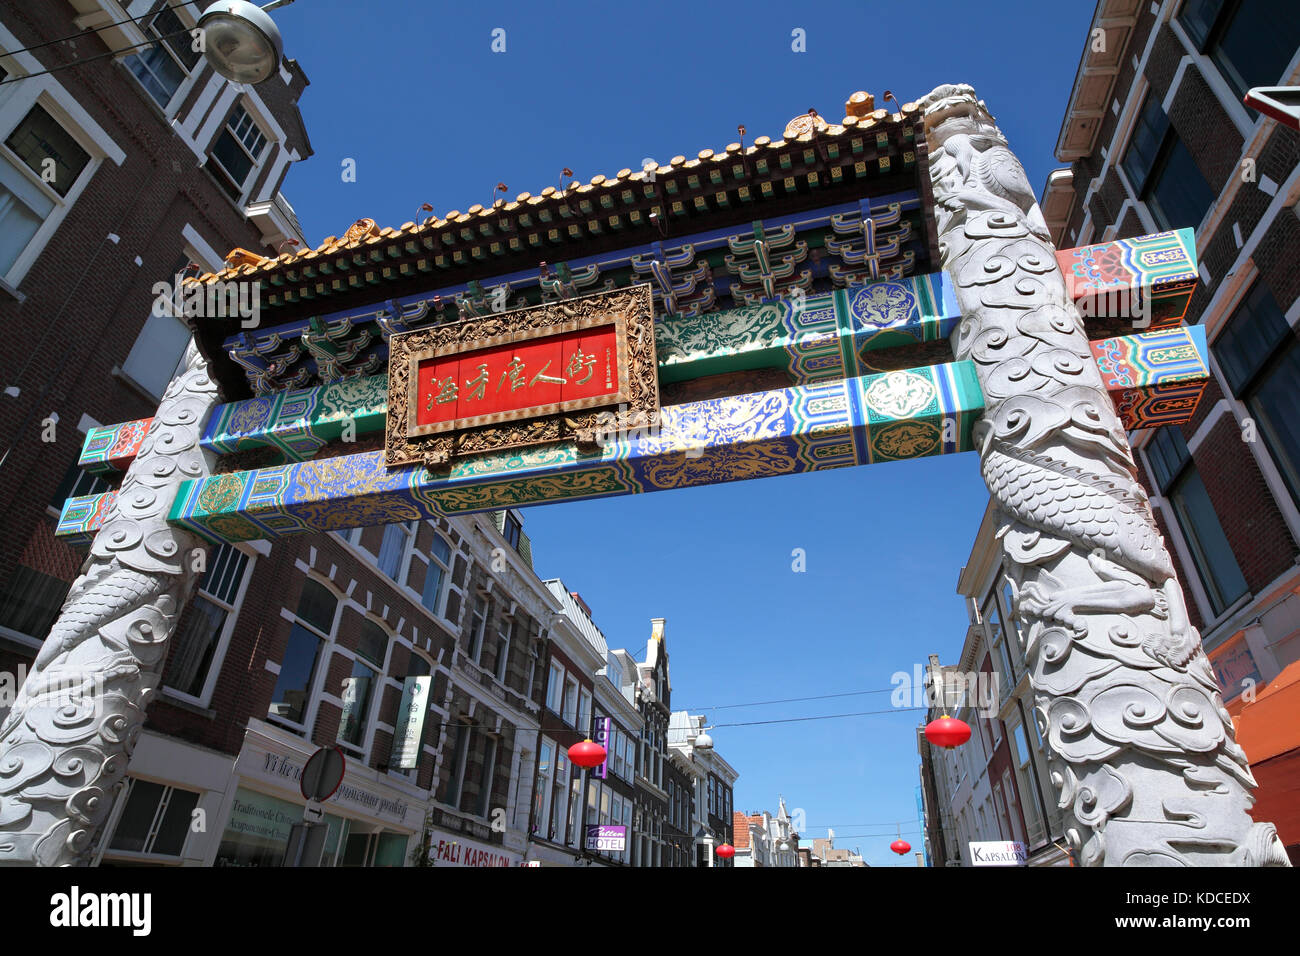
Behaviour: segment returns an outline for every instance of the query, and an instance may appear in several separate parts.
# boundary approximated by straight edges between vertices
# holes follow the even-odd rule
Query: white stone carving
[[[923,100],[942,262],[954,283],[962,318],[953,340],[957,358],[974,360],[987,409],[975,430],[985,480],[999,510],[999,536],[1027,641],[1027,657],[1040,725],[1052,749],[1049,764],[1072,843],[1083,865],[1289,865],[1274,827],[1249,818],[1254,781],[1195,629],[1188,622],[1183,595],[1136,472],[1130,448],[1096,368],[1078,312],[1068,297],[1043,218],[1021,166],[971,87],[940,86]]]
[[[202,428],[217,399],[217,390],[197,349],[191,341],[184,371],[170,383],[141,447],[124,478],[117,499],[94,540],[88,558],[0,731],[0,865],[84,865],[95,836],[112,807],[164,664],[168,642],[197,576],[195,553],[207,547],[196,535],[168,526],[166,518],[182,480],[209,475],[210,463],[198,444]]]

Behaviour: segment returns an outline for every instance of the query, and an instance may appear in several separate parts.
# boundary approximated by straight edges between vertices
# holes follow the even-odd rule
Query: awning
[[[1234,719],[1237,741],[1244,749],[1250,763],[1254,765],[1300,747],[1300,722],[1296,716],[1300,711],[1300,660],[1288,666],[1261,691],[1254,701],[1243,703]]]

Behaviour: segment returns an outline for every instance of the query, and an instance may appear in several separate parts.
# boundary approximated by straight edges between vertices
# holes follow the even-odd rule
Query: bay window
[[[207,166],[223,189],[236,201],[241,198],[253,172],[261,161],[267,144],[267,138],[242,105],[237,104],[212,146],[211,159]]]

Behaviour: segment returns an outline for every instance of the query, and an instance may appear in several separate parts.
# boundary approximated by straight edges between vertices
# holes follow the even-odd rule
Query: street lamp
[[[706,732],[703,731],[693,739],[692,744],[695,749],[703,751],[711,751],[714,747],[714,743],[712,737]]]
[[[216,71],[225,78],[238,83],[257,84],[266,80],[278,69],[283,53],[283,42],[278,29],[266,11],[293,1],[281,0],[260,8],[247,0],[219,0],[204,11],[196,24],[203,35],[205,56]]]

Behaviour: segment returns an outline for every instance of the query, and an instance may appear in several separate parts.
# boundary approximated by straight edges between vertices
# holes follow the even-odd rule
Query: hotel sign
[[[390,339],[388,411],[385,462],[389,467],[422,462],[433,471],[445,470],[456,458],[569,440],[589,449],[597,444],[599,410],[621,408],[628,413],[652,414],[659,407],[651,291],[649,285],[640,285],[393,335]]]
[[[620,825],[587,825],[587,847],[597,851],[622,852],[626,850],[627,827]]]

